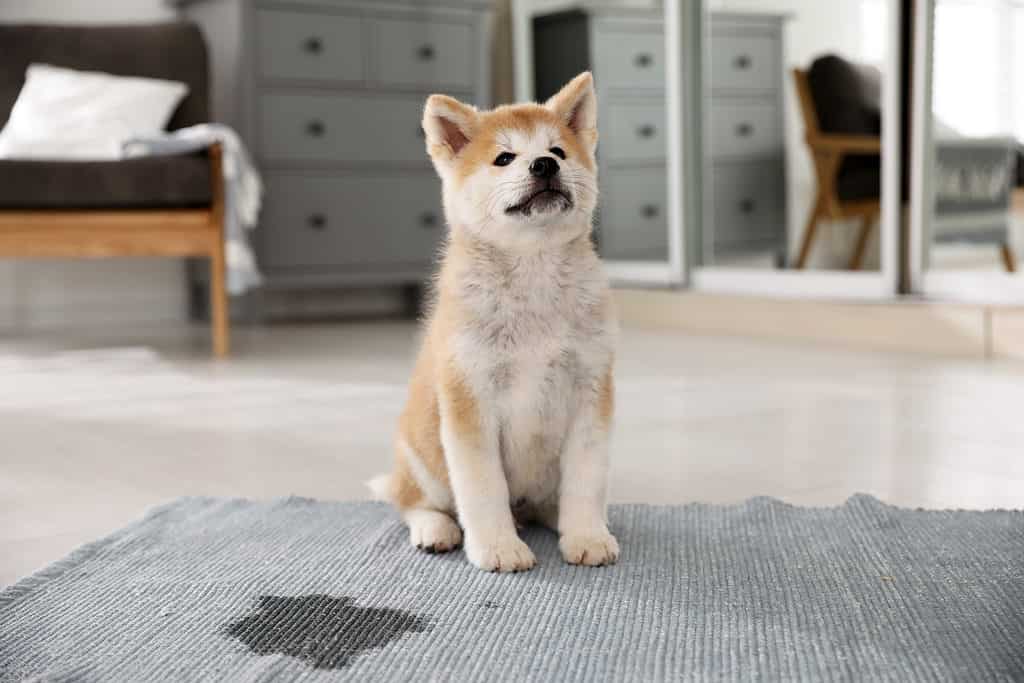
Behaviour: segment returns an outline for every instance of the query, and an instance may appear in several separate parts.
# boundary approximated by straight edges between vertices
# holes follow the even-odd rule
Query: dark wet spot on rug
[[[260,655],[281,654],[296,658],[318,669],[339,669],[348,665],[353,658],[369,650],[380,648],[408,633],[425,632],[430,623],[422,617],[397,609],[357,606],[351,597],[314,594],[294,597],[261,596],[257,610],[224,628],[227,634],[243,642],[254,653]]]

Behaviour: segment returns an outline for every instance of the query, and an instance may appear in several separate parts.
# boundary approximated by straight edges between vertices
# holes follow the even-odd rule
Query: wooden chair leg
[[[209,148],[212,201],[210,215],[210,228],[212,232],[212,243],[209,291],[211,327],[214,355],[219,358],[228,356],[230,344],[230,321],[226,279],[227,279],[224,215],[225,215],[225,193],[223,173],[223,151],[219,142]]]
[[[226,283],[226,260],[223,240],[220,240],[211,257],[210,298],[211,326],[214,353],[219,359],[228,356],[230,345],[230,331],[229,308]]]
[[[803,269],[805,266],[818,229],[819,219],[819,212],[821,201],[819,197],[812,208],[806,224],[798,256],[794,266],[797,269]]]
[[[862,267],[868,241],[875,223],[875,216],[871,214],[863,216],[859,234],[855,246],[849,265],[850,270],[860,270]]]
[[[1001,254],[1005,268],[1008,273],[1015,273],[1017,269],[1016,264],[1016,257],[1009,243],[1003,243],[1001,246]]]

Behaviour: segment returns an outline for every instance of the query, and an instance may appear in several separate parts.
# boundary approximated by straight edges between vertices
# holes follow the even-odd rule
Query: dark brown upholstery
[[[873,67],[857,65],[835,55],[826,55],[815,60],[808,71],[808,80],[821,132],[831,134],[866,135],[876,137],[881,136],[881,74]],[[881,163],[879,155],[849,155],[843,161],[836,180],[836,190],[840,200],[849,201],[880,198],[881,189]]]
[[[81,70],[101,71],[124,76],[137,76],[180,81],[188,84],[189,92],[170,121],[171,130],[209,121],[208,70],[207,50],[202,34],[196,25],[185,21],[155,24],[104,26],[64,26],[0,24],[0,124],[5,123],[22,87],[27,67],[32,63],[44,63]]]
[[[0,25],[0,122],[5,123],[24,82],[26,67],[35,62],[69,68],[180,81],[190,88],[168,125],[171,130],[209,121],[207,49],[199,27],[186,21],[146,25],[84,26]],[[211,182],[208,156],[200,155],[156,157],[119,161],[83,162],[0,160],[0,209],[53,209],[162,208],[208,206],[211,201]]]
[[[211,202],[210,162],[205,153],[185,156],[146,157],[116,161],[62,161],[0,160],[0,208],[19,209],[175,208],[208,206]]]

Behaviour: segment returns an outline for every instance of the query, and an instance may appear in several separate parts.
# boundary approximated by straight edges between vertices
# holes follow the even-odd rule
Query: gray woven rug
[[[614,507],[610,519],[624,550],[618,566],[596,569],[572,568],[560,562],[555,535],[535,528],[525,532],[540,561],[537,570],[517,575],[490,575],[468,566],[461,552],[439,557],[415,552],[391,510],[375,503],[322,503],[299,498],[263,503],[235,500],[183,499],[156,510],[142,521],[77,551],[68,558],[0,593],[0,679],[139,681],[174,680],[532,681],[785,680],[1024,680],[1024,512],[923,512],[893,508],[866,496],[856,496],[837,509],[796,508],[764,497],[733,506]]]

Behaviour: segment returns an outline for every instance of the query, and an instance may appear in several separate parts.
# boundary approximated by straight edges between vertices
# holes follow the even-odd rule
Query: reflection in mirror
[[[579,72],[590,69],[594,74],[599,104],[600,142],[598,153],[600,194],[595,233],[598,248],[604,259],[618,261],[665,262],[669,260],[666,175],[667,151],[664,9],[660,3],[636,1],[620,3],[580,3],[571,10],[535,11],[532,18],[534,88],[537,101],[543,101]]]
[[[1024,79],[1024,4],[1011,0],[934,0],[934,35],[932,69],[931,210],[927,213],[925,258],[927,268],[945,271],[1014,272],[1017,253],[1024,237]]]
[[[706,3],[704,59],[704,196],[700,254],[703,265],[744,268],[877,270],[882,177],[882,146],[882,96],[893,7],[891,0],[710,0]]]

